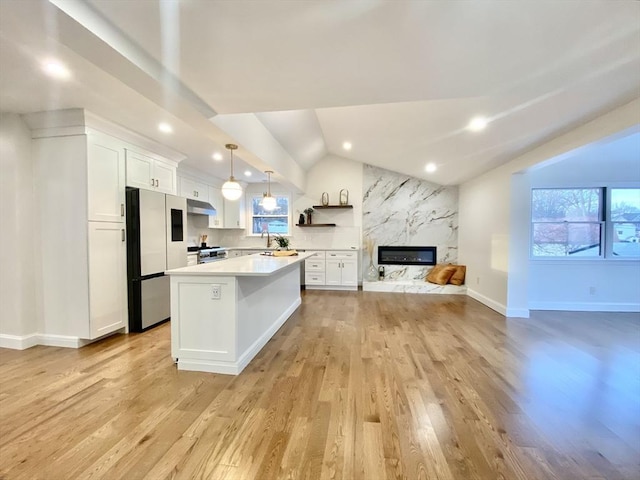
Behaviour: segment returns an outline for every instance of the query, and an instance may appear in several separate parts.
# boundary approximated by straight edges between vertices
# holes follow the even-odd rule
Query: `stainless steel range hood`
[[[187,199],[187,214],[195,214],[213,216],[217,216],[217,211],[212,205],[207,202],[199,201],[200,200]]]

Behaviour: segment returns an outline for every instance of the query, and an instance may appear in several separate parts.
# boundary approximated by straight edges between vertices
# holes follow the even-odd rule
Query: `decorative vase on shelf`
[[[311,213],[307,213],[307,217],[306,215],[307,220],[307,224],[311,225],[312,223],[312,215]]]
[[[366,280],[371,282],[378,281],[379,277],[379,275],[378,271],[372,262],[371,264],[370,262],[366,275]]]
[[[300,214],[299,219],[299,225],[304,225],[305,223],[305,219],[304,214]]]

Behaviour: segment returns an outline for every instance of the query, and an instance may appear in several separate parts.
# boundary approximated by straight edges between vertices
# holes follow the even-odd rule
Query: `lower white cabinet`
[[[305,286],[309,289],[326,289],[357,290],[358,284],[358,251],[318,251],[316,255],[310,258],[305,261]]]
[[[88,230],[89,258],[89,323],[90,329],[89,338],[96,338],[125,327],[127,319],[126,266],[126,248],[124,224],[108,222],[89,222]]]

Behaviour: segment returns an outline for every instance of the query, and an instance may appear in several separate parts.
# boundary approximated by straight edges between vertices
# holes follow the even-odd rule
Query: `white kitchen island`
[[[258,254],[170,270],[164,273],[170,276],[171,294],[171,355],[177,361],[178,369],[238,375],[243,370],[301,303],[300,290],[300,263],[314,253],[300,253],[296,256],[283,257],[263,256]]]

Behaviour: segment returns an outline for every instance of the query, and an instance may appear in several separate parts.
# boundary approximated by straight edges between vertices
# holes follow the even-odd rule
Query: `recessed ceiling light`
[[[348,151],[351,150],[352,146],[351,142],[345,141],[342,146],[343,146],[343,149]]]
[[[65,79],[69,78],[71,74],[69,70],[66,66],[59,62],[50,60],[43,63],[42,67],[45,73],[50,76],[54,78],[61,79]]]
[[[161,132],[166,133],[172,133],[173,131],[173,130],[172,126],[167,123],[163,123],[165,122],[158,124],[158,128]]]
[[[485,117],[474,117],[469,123],[467,127],[467,129],[471,131],[476,132],[483,130],[487,126],[488,122],[488,121]]]
[[[217,152],[212,155],[212,158],[217,161],[221,161],[223,158],[222,154],[219,152]]]
[[[244,173],[245,176],[250,177],[252,174],[252,172],[248,170],[247,169]]]
[[[426,172],[431,173],[435,172],[437,169],[437,165],[434,163],[428,163],[425,167]]]

